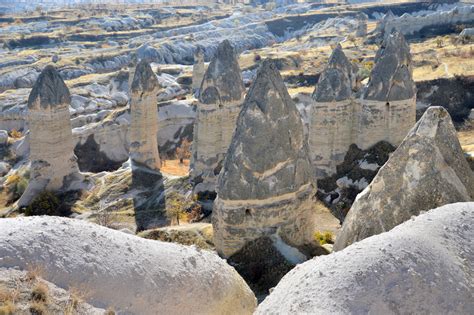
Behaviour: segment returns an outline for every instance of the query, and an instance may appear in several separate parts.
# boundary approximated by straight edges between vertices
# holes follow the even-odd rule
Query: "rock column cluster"
[[[45,190],[54,191],[64,189],[75,180],[80,178],[77,160],[73,152],[73,141],[69,110],[71,99],[70,92],[59,74],[53,66],[46,66],[39,76],[29,96],[28,103],[28,121],[30,133],[30,153],[31,165],[30,180],[26,190],[18,202],[19,207],[28,205],[37,194]]]
[[[336,172],[336,166],[342,162],[351,144],[356,144],[360,149],[365,150],[382,141],[386,141],[394,146],[398,146],[416,121],[416,87],[412,77],[412,71],[410,49],[403,36],[399,33],[393,33],[385,39],[375,58],[375,65],[371,73],[368,85],[363,88],[361,97],[355,96],[355,70],[338,45],[334,50],[327,67],[322,74],[313,94],[314,103],[310,111],[309,142],[313,165],[318,178],[329,176]]]
[[[262,237],[268,237],[285,247],[297,247],[311,242],[314,226],[313,209],[316,186],[312,173],[311,164],[303,131],[303,127],[299,112],[290,97],[275,64],[270,60],[264,60],[246,98],[222,171],[219,177],[217,198],[214,204],[213,220],[215,245],[219,253],[225,257],[231,256],[240,250],[247,243]]]
[[[225,40],[218,47],[217,51],[204,76],[200,89],[199,101],[197,105],[197,115],[194,126],[193,151],[191,165],[191,176],[195,184],[195,193],[214,192],[217,178],[222,167],[222,163],[232,138],[238,116],[242,106],[245,90],[237,57],[232,46],[229,41]]]

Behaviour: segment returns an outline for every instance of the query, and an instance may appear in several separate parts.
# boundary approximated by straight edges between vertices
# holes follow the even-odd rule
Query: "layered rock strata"
[[[28,121],[30,132],[29,138],[31,167],[30,180],[27,188],[18,202],[18,206],[27,206],[37,194],[44,190],[55,191],[66,189],[74,181],[80,178],[76,157],[73,152],[73,141],[69,110],[71,98],[68,88],[56,70],[53,66],[47,66],[39,76],[29,96],[28,103]]]
[[[354,101],[352,95],[352,90],[355,84],[355,76],[352,65],[343,52],[342,47],[338,44],[331,55],[327,66],[321,75],[318,83],[312,96],[313,103],[310,109],[309,136],[309,148],[313,166],[318,177],[325,177],[336,172],[336,166],[342,162],[351,143],[353,143],[353,134],[352,125],[354,118]]]
[[[158,130],[157,97],[160,87],[156,76],[147,62],[143,60],[137,65],[131,88],[131,99],[130,114],[131,118],[130,129],[130,157],[133,163],[144,166],[152,170],[159,170],[161,166],[160,155],[159,157],[157,136]]]
[[[199,92],[203,78],[205,73],[204,52],[203,48],[200,46],[198,46],[195,51],[194,56],[194,61],[192,77],[192,89],[195,95],[199,96]]]
[[[216,181],[222,166],[222,162],[229,146],[236,125],[236,121],[242,106],[245,90],[237,57],[229,41],[225,40],[220,45],[204,76],[200,89],[199,101],[197,105],[197,113],[194,127],[193,150],[191,166],[191,176],[195,184],[195,192],[215,191]]]
[[[474,254],[472,242],[474,235],[474,202],[446,205],[423,214],[398,226],[389,232],[368,238],[341,251],[325,256],[321,256],[299,265],[287,274],[268,297],[259,306],[255,314],[310,314],[314,313],[331,314],[470,314],[474,308],[472,279]]]
[[[264,237],[270,238],[277,244],[281,245],[279,249],[285,248],[284,255],[299,256],[293,248],[312,242],[314,227],[313,209],[316,186],[312,173],[311,164],[303,131],[303,127],[299,112],[290,97],[275,64],[269,60],[264,61],[248,94],[237,123],[237,128],[232,140],[218,183],[218,195],[214,205],[213,216],[214,238],[217,251],[224,257],[229,257],[241,250],[246,243]]]
[[[342,229],[337,238],[334,249],[338,251],[353,243],[373,235],[388,231],[421,212],[446,204],[465,201],[471,201],[474,197],[474,175],[465,158],[453,124],[447,111],[441,107],[430,107],[406,137],[384,166],[379,171],[368,187],[357,197],[345,219]]]
[[[357,136],[356,144],[364,150],[383,140],[388,142],[395,146],[399,145],[416,121],[416,86],[413,80],[412,71],[412,60],[409,46],[402,34],[398,32],[394,32],[386,37],[375,57],[375,64],[370,76],[370,80],[362,96],[358,110],[359,119],[354,132]]]

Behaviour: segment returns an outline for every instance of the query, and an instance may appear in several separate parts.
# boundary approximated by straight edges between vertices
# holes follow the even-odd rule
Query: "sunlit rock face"
[[[130,129],[130,157],[133,162],[147,167],[152,170],[159,170],[161,163],[159,155],[157,138],[158,128],[157,95],[160,89],[157,78],[150,66],[146,61],[143,60],[137,65],[131,87],[131,99],[130,114],[131,118]]]
[[[347,151],[351,143],[353,143],[352,124],[354,117],[353,113],[355,105],[352,96],[352,90],[355,83],[355,76],[352,65],[345,55],[340,45],[337,45],[330,58],[326,68],[321,75],[318,83],[313,94],[313,103],[310,110],[309,137],[309,144],[310,154],[315,172],[316,176],[323,177],[330,175],[336,172],[336,166],[342,162]]]
[[[357,110],[359,114],[359,119],[355,125],[356,142],[361,149],[366,149],[383,140],[388,142],[395,146],[399,145],[416,121],[416,87],[412,75],[411,55],[409,46],[401,33],[395,32],[386,37],[375,57],[375,65],[371,73],[370,80],[362,96]]]
[[[191,176],[195,184],[195,192],[214,192],[218,175],[222,167],[222,163],[232,138],[236,123],[243,101],[245,90],[237,57],[232,46],[229,41],[225,40],[220,44],[214,57],[205,73],[200,89],[199,99],[194,127],[193,152],[191,166]]]
[[[261,67],[245,101],[218,183],[217,198],[214,204],[213,220],[215,244],[219,253],[225,257],[229,257],[243,248],[245,244],[262,237],[270,237],[274,242],[286,244],[282,247],[294,248],[311,242],[314,227],[313,210],[313,198],[316,188],[301,119],[297,109],[290,97],[275,64],[269,60],[265,60]]]
[[[389,230],[423,211],[447,204],[457,202],[471,201],[474,196],[474,175],[465,158],[457,136],[455,128],[447,111],[441,107],[430,107],[409,133],[387,162],[380,170],[369,186],[358,196],[345,219],[342,229],[337,238],[334,248],[340,250],[347,246],[370,236],[384,232]]]
[[[28,103],[28,122],[30,130],[30,151],[31,169],[29,185],[18,202],[18,206],[26,206],[39,193],[45,190],[54,191],[65,189],[71,182],[80,177],[75,155],[73,151],[73,143],[69,109],[71,99],[69,91],[63,80],[53,66],[47,66],[39,76],[29,96]]]

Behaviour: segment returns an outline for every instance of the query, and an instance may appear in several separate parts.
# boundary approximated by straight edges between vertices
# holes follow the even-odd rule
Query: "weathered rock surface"
[[[229,146],[235,129],[236,121],[242,105],[245,91],[240,69],[235,52],[229,41],[225,40],[220,45],[204,76],[200,89],[199,102],[197,106],[197,115],[194,127],[193,152],[191,171],[191,175],[195,184],[195,192],[215,191],[216,180],[222,166],[222,162]]]
[[[337,238],[334,249],[338,251],[353,243],[373,235],[388,231],[399,224],[424,211],[446,204],[464,201],[471,201],[474,196],[474,175],[465,158],[450,117],[446,110],[441,107],[430,107],[381,169],[368,187],[358,195],[345,220],[342,229]]]
[[[137,65],[131,87],[131,99],[130,114],[131,118],[130,129],[130,157],[133,162],[147,167],[152,170],[159,170],[161,166],[161,162],[158,150],[157,134],[158,130],[157,99],[157,94],[160,88],[157,78],[150,66],[146,61],[143,60]]]
[[[375,65],[371,73],[370,80],[360,101],[359,120],[355,125],[356,143],[361,149],[365,150],[380,141],[386,141],[395,146],[399,145],[416,121],[416,87],[412,77],[411,55],[409,46],[401,33],[395,32],[386,37],[375,57]]]
[[[471,227],[474,223],[474,203],[457,203],[444,206],[430,211],[400,225],[388,232],[366,239],[343,250],[326,256],[321,256],[298,266],[288,273],[258,308],[255,314],[306,314],[310,313],[333,314],[468,314],[474,309],[472,280],[474,273],[472,262],[474,258],[473,243],[474,231]]]
[[[42,266],[45,279],[61,287],[77,287],[87,291],[87,302],[97,307],[113,307],[118,314],[156,314],[156,312],[171,314],[251,314],[256,306],[256,301],[254,295],[236,271],[213,253],[191,247],[145,239],[78,220],[55,217],[30,217],[0,220],[0,267],[26,269],[27,265]]]
[[[347,151],[351,143],[353,143],[353,136],[354,104],[352,97],[352,90],[355,84],[355,76],[352,65],[343,52],[342,47],[338,44],[332,53],[326,68],[322,73],[312,97],[314,101],[310,110],[309,137],[309,145],[311,157],[316,176],[320,178],[333,174],[336,170],[336,166],[342,162]]]
[[[213,221],[215,246],[221,255],[228,257],[239,251],[246,243],[261,237],[271,237],[286,250],[285,254],[299,252],[286,244],[297,246],[311,243],[314,226],[313,211],[313,198],[316,187],[312,172],[307,146],[299,113],[289,95],[275,64],[270,59],[263,62],[249,92],[238,120],[236,129],[218,183],[218,196],[214,204]]]
[[[361,12],[356,16],[357,21],[356,28],[355,36],[359,37],[363,37],[367,36],[367,29],[368,17],[365,13]]]
[[[198,46],[194,54],[194,61],[192,77],[192,88],[193,92],[199,95],[199,90],[201,86],[202,82],[206,69],[205,70],[204,55],[204,51],[201,46]]]
[[[58,190],[65,189],[75,180],[80,178],[76,158],[73,152],[73,143],[69,109],[69,105],[71,101],[69,90],[53,66],[47,66],[40,75],[31,92],[28,101],[28,121],[30,129],[30,150],[31,170],[30,181],[26,190],[18,202],[19,206],[27,205],[36,194],[44,190]]]

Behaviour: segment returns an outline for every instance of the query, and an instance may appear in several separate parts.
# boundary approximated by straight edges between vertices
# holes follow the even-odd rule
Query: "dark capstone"
[[[28,99],[28,107],[32,108],[35,102],[39,97],[40,101],[40,106],[45,109],[49,107],[54,107],[61,104],[68,104],[71,102],[71,98],[69,90],[54,66],[48,65],[42,71],[33,87]]]
[[[375,65],[371,73],[370,80],[367,88],[364,93],[364,99],[388,102],[392,101],[412,99],[416,92],[416,88],[412,76],[412,72],[410,48],[402,34],[398,32],[395,32],[386,37],[383,42],[375,57]]]
[[[79,142],[74,149],[74,152],[77,157],[77,161],[80,171],[85,172],[91,172],[96,173],[104,171],[113,171],[118,169],[127,160],[119,161],[113,161],[108,158],[105,153],[100,151],[100,146],[96,142],[92,133],[87,139],[85,143],[81,145]]]
[[[352,91],[353,66],[347,58],[342,50],[342,48],[339,43],[331,54],[327,67],[323,72],[313,93],[312,98],[318,102],[322,102],[341,101],[350,98]]]
[[[137,65],[132,83],[132,92],[137,91],[147,91],[152,92],[159,84],[158,80],[150,65],[146,60],[142,60]]]
[[[201,103],[206,104],[213,104],[220,103],[220,97],[219,92],[217,88],[213,86],[209,87],[205,90],[205,91],[200,94],[200,99]]]
[[[202,92],[199,99],[203,103],[207,104],[213,101],[220,101],[224,102],[237,101],[241,99],[245,89],[242,78],[241,73],[236,54],[232,46],[228,40],[224,40],[218,47],[216,53],[204,75],[201,87]],[[206,91],[210,88],[215,88],[218,92],[216,97],[216,91],[208,92]],[[207,88],[203,89],[203,84],[207,84]]]
[[[237,121],[237,127],[225,159],[224,166],[218,181],[218,193],[221,198],[229,200],[262,199],[297,191],[302,186],[309,183],[314,183],[313,173],[303,132],[303,126],[300,115],[286,88],[278,70],[271,60],[264,60],[248,93],[241,112]],[[271,172],[271,178],[265,178],[264,173]]]
[[[277,285],[281,278],[295,266],[286,260],[282,254],[274,247],[271,239],[267,237],[262,237],[247,243],[239,252],[229,258],[228,261],[237,271],[241,275],[258,297],[263,295],[267,295],[269,289]]]

